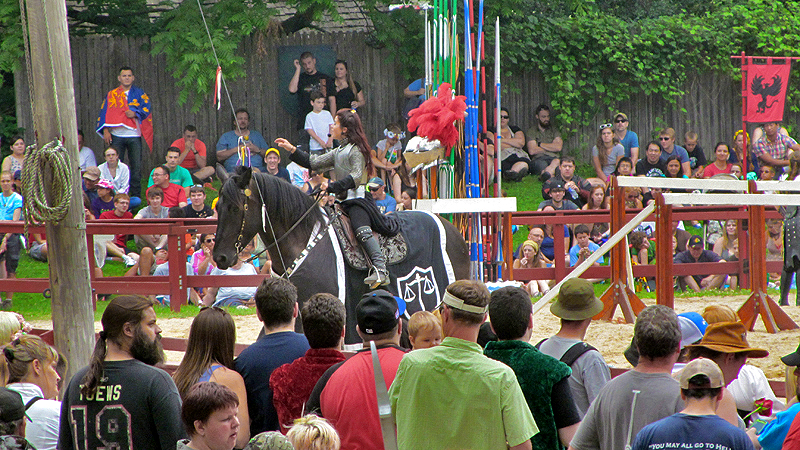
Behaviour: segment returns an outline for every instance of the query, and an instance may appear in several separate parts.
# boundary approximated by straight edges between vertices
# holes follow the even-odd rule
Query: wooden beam
[[[416,202],[415,209],[424,210],[439,214],[462,213],[508,212],[517,212],[517,206],[516,197],[502,197],[500,198],[470,198],[448,199],[421,199]]]
[[[702,194],[666,193],[664,196],[665,203],[669,204],[688,205],[727,205],[731,204],[744,205],[777,206],[775,205],[800,205],[800,195],[795,194]]]
[[[650,204],[641,211],[632,219],[625,224],[618,232],[613,235],[597,250],[565,277],[554,286],[538,301],[533,305],[533,313],[535,314],[551,301],[558,293],[562,284],[568,279],[578,277],[595,262],[604,255],[619,242],[631,231],[649,216],[655,209],[655,204]]]
[[[94,319],[92,309],[90,277],[77,144],[77,131],[70,46],[66,20],[67,14],[65,2],[60,0],[26,0],[32,73],[34,121],[38,147],[59,138],[64,144],[71,161],[72,174],[69,184],[72,194],[66,217],[58,223],[46,223],[49,252],[49,273],[52,297],[52,313],[56,348],[68,358],[68,370],[64,377],[68,381],[76,371],[87,363],[94,347]],[[54,195],[53,168],[48,162],[37,168],[45,174],[44,189],[49,200]]]

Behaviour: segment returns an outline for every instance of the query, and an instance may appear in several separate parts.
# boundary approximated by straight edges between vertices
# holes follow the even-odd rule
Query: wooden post
[[[66,18],[66,4],[60,0],[26,0],[32,66],[34,123],[39,147],[57,138],[62,139],[71,159],[73,170],[70,182],[72,197],[66,217],[59,223],[46,223],[46,230],[49,249],[49,274],[52,296],[51,300],[55,345],[69,363],[64,386],[76,371],[87,364],[94,346],[94,319],[91,307],[91,289],[87,246],[77,144],[77,130],[70,49]],[[46,173],[45,190],[49,198],[53,192],[52,168],[48,164],[41,169]]]
[[[659,192],[655,197],[656,203],[656,281],[657,304],[667,306],[674,309],[674,282],[672,272],[673,265],[672,248],[672,205],[665,204],[663,195]]]
[[[750,277],[751,294],[737,312],[741,320],[749,330],[753,331],[756,319],[761,316],[766,329],[770,333],[777,333],[778,329],[783,330],[797,329],[798,325],[784,312],[782,308],[767,295],[767,287],[766,254],[764,250],[766,246],[765,225],[765,207],[761,205],[749,205],[749,225],[750,239],[749,243],[750,263]],[[750,180],[748,185],[750,193],[757,193],[755,180]]]
[[[611,320],[618,304],[627,323],[634,323],[637,315],[646,307],[627,283],[627,274],[625,263],[628,250],[627,239],[623,239],[613,247],[609,253],[611,272],[611,285],[600,298],[604,305],[603,310],[592,318],[596,320],[604,319]],[[626,222],[626,208],[623,188],[619,186],[616,176],[611,176],[611,236],[620,231]]]

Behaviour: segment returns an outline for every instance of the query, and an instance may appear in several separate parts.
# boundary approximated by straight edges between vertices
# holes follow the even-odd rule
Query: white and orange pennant
[[[222,77],[222,73],[221,68],[222,67],[218,66],[216,72],[215,83],[213,104],[217,104],[216,105],[217,110],[220,110],[221,106],[221,97]]]

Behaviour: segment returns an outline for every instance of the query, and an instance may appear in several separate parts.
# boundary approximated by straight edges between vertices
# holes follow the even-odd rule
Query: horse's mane
[[[277,176],[261,173],[253,173],[249,187],[253,190],[252,196],[259,201],[262,197],[267,207],[268,219],[278,228],[287,229],[293,225],[313,206],[315,202],[313,197],[306,194],[301,190]],[[232,177],[221,186],[221,196],[233,202],[240,203],[242,194],[235,181]],[[313,208],[296,229],[310,234],[316,221],[322,219],[322,214],[319,208]],[[260,189],[261,197],[260,198],[257,189]]]

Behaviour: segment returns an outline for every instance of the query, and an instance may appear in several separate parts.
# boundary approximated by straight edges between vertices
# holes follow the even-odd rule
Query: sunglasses
[[[668,137],[660,137],[659,140],[664,141],[668,141],[672,138]]]
[[[384,134],[387,138],[392,139],[396,137],[399,139],[401,139],[405,138],[405,132],[396,133],[385,129]]]
[[[509,116],[507,115],[501,115],[501,117],[500,115],[501,119],[509,119]]]
[[[599,129],[602,130],[610,128],[613,126],[611,123],[608,123],[600,125]]]
[[[618,119],[614,121],[617,123],[627,123],[628,121],[629,120],[622,119]]]
[[[208,238],[203,242],[208,243],[216,242],[215,241],[215,239],[213,238]]]

